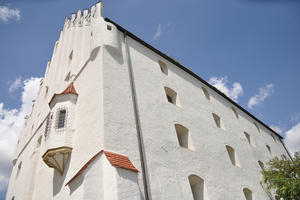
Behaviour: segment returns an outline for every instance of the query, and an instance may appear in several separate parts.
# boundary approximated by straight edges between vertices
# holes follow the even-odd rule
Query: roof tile
[[[71,94],[69,93],[73,94],[76,94],[77,96],[77,93],[74,87],[73,82],[61,93],[59,94]]]
[[[73,81],[64,91],[58,94],[54,94],[49,103],[49,107],[51,103],[54,99],[55,97],[55,96],[59,95],[68,94],[73,94],[78,95],[73,84]]]
[[[130,170],[135,172],[139,172],[131,162],[127,156],[122,155],[115,153],[107,151],[102,150],[95,155],[79,170],[66,184],[67,185],[70,183],[77,177],[84,172],[93,161],[104,152],[104,154],[107,158],[111,165],[117,168],[121,168]]]

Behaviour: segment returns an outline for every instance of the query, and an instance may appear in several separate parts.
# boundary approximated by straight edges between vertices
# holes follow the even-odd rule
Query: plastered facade
[[[145,199],[145,192],[148,191],[149,199],[194,199],[188,177],[197,174],[204,182],[204,200],[219,200],[246,199],[243,193],[243,187],[252,190],[253,199],[259,200],[273,198],[266,193],[260,184],[262,178],[258,161],[266,162],[270,157],[284,155],[289,156],[279,136],[211,88],[174,64],[135,39],[129,36],[102,17],[102,3],[99,2],[89,10],[79,11],[70,18],[65,21],[59,40],[55,43],[52,57],[47,66],[44,78],[30,114],[25,121],[24,128],[20,134],[6,200],[57,199],[123,199]],[[73,180],[74,175],[98,152],[103,149],[127,156],[139,172],[135,172],[113,166],[103,155],[98,157],[77,177]],[[67,146],[72,148],[62,175],[52,168],[46,165],[42,158],[47,150],[61,146]],[[54,113],[61,107],[66,107],[68,111],[66,124],[67,128],[64,133],[56,131],[54,120],[47,139],[45,135],[48,113]],[[174,124],[179,124],[187,128],[193,149],[180,147]],[[53,106],[49,106],[52,97],[67,88],[72,83],[78,94],[75,100],[67,95],[54,98]],[[165,91],[165,86],[175,91],[180,102],[180,107],[168,102]],[[240,166],[233,166],[226,149],[226,144],[234,149]],[[212,113],[218,114],[222,123],[222,128],[216,126]],[[168,71],[167,75],[161,71],[159,62],[165,63]],[[144,160],[142,159],[138,134],[142,134],[142,144]],[[206,89],[210,98],[205,97],[202,87]],[[246,138],[244,132],[250,135],[251,145]],[[131,93],[133,81],[135,94]],[[266,149],[267,144],[271,149],[271,153]],[[145,173],[142,171],[144,161]],[[148,186],[145,190],[145,180]],[[138,113],[133,109],[138,108]],[[238,115],[233,112],[233,107]]]

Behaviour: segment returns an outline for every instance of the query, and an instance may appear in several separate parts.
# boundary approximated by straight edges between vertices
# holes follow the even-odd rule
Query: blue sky
[[[174,58],[203,78],[211,83],[267,124],[278,127],[282,135],[287,138],[286,142],[292,151],[300,150],[300,89],[300,23],[300,0],[176,0],[153,1],[131,0],[111,0],[104,2],[104,16],[109,18],[168,55]],[[30,107],[30,101],[34,96],[39,80],[38,78],[43,76],[47,62],[51,57],[54,44],[58,38],[65,19],[78,10],[88,8],[98,1],[94,0],[0,0],[0,94],[0,150],[5,149],[3,143],[7,146],[14,146],[21,125],[12,128],[10,122],[14,120],[22,120],[23,115]],[[11,152],[4,156],[0,156],[0,188],[5,188],[11,165]]]

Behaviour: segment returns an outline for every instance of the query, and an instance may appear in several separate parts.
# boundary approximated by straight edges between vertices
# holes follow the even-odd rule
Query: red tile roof
[[[55,97],[55,96],[59,95],[68,94],[73,94],[78,95],[73,84],[73,81],[64,91],[58,94],[54,94],[49,103],[49,107],[50,105],[54,99]]]
[[[117,154],[112,152],[104,151],[104,155],[105,154],[107,158],[114,167],[127,169],[130,170],[137,172],[139,172],[138,171],[131,162],[128,157],[123,155]]]
[[[76,94],[77,96],[77,93],[74,87],[73,83],[72,83],[61,93],[59,94],[70,94],[71,93],[72,94]]]
[[[131,162],[127,156],[122,155],[102,150],[99,152],[95,155],[79,170],[66,184],[67,185],[70,183],[86,170],[89,165],[99,156],[104,152],[104,154],[107,158],[111,165],[117,168],[121,168],[130,170],[135,172],[139,172]]]

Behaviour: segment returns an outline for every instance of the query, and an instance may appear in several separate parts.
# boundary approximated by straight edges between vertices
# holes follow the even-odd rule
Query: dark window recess
[[[61,110],[59,111],[58,126],[56,127],[60,128],[64,128],[65,126],[65,120],[66,114],[66,110]]]
[[[168,102],[173,103],[174,103],[172,97],[171,98],[168,94],[167,97]]]
[[[47,117],[47,119],[45,129],[44,135],[45,139],[47,139],[49,135],[51,129],[52,119],[52,113],[49,113]]]

